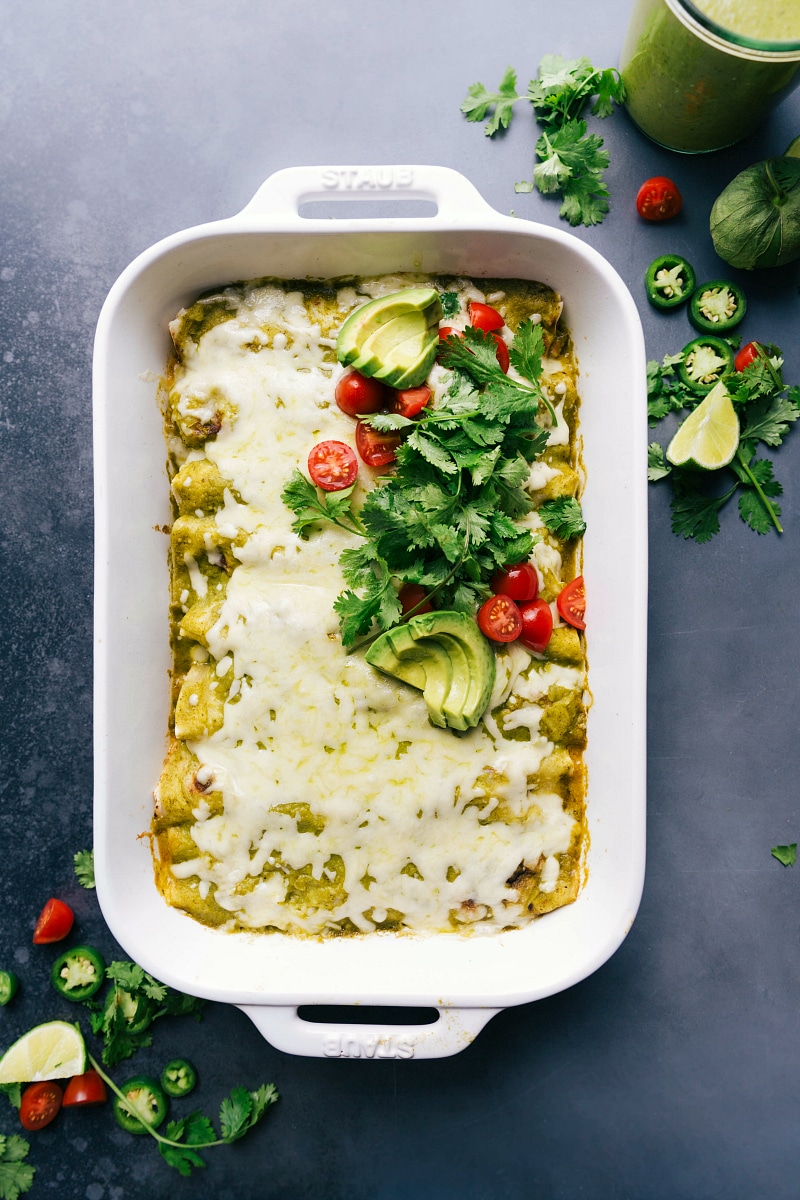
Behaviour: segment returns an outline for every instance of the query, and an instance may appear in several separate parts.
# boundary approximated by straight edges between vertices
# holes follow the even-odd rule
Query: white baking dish
[[[96,529],[95,662],[95,848],[98,897],[110,929],[129,955],[161,980],[186,992],[239,1005],[276,1047],[296,1053],[342,1057],[427,1057],[449,1055],[465,1047],[498,1009],[549,996],[583,979],[606,961],[624,939],[636,914],[643,881],[645,836],[646,516],[646,424],[644,346],[636,306],[618,275],[597,252],[567,232],[500,215],[489,207],[466,179],[448,168],[293,168],[273,174],[239,215],[170,236],[136,258],[112,287],[98,322],[94,363]],[[562,294],[580,365],[588,531],[585,543],[591,706],[588,739],[590,849],[587,880],[577,902],[514,932],[484,937],[379,935],[322,942],[275,935],[226,934],[205,927],[166,905],[154,886],[147,829],[166,742],[169,666],[167,540],[160,528],[171,521],[161,419],[154,401],[154,381],[171,351],[166,325],[179,308],[209,286],[260,276],[318,277],[415,271],[543,280]],[[437,1023],[417,1026],[331,1025],[303,1021],[296,1012],[300,1004],[435,1006],[441,1013]],[[329,197],[434,201],[436,216],[383,219],[303,219],[300,204]]]

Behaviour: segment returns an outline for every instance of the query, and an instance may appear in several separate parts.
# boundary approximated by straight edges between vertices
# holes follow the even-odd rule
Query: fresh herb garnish
[[[183,1176],[190,1176],[193,1169],[206,1167],[206,1163],[199,1152],[215,1146],[231,1144],[242,1137],[259,1122],[269,1107],[277,1101],[278,1093],[273,1084],[267,1084],[252,1092],[243,1087],[235,1087],[221,1103],[218,1120],[220,1131],[218,1135],[211,1120],[197,1110],[177,1121],[171,1121],[166,1125],[164,1135],[143,1121],[142,1128],[156,1140],[162,1157]],[[126,1096],[90,1054],[87,1060],[122,1102]]]
[[[740,435],[736,453],[730,464],[717,471],[702,473],[687,467],[673,467],[666,461],[662,446],[655,441],[648,448],[648,478],[652,483],[668,477],[672,488],[672,530],[677,535],[705,543],[720,530],[719,512],[737,492],[739,514],[748,526],[761,535],[773,528],[782,533],[780,505],[775,500],[784,490],[775,475],[771,459],[756,456],[758,443],[777,448],[800,415],[800,387],[785,385],[781,374],[782,358],[778,347],[757,345],[757,358],[743,370],[725,376],[724,383],[739,417]],[[660,366],[657,362],[648,362],[648,413],[652,425],[671,412],[696,407],[701,398],[682,383],[673,369],[682,355],[667,355]]]
[[[536,145],[537,162],[534,167],[533,179],[515,184],[516,192],[531,192],[535,187],[544,194],[559,193],[564,197],[559,214],[572,225],[592,225],[600,222],[608,211],[608,189],[602,174],[610,161],[600,136],[588,133],[586,123],[581,117],[590,98],[596,97],[590,113],[605,118],[626,98],[623,82],[616,69],[596,70],[587,57],[567,61],[559,55],[547,55],[541,61],[537,78],[530,81],[527,93],[523,96],[516,92],[516,71],[508,67],[496,92],[489,92],[482,83],[471,84],[461,109],[471,122],[486,121],[484,133],[490,137],[511,124],[514,103],[523,98],[531,101],[537,119],[543,128]]]
[[[102,1005],[92,999],[85,1002],[92,1010],[90,1017],[93,1032],[101,1036],[104,1042],[103,1062],[112,1066],[133,1055],[140,1048],[152,1044],[152,1036],[148,1031],[154,1022],[161,1017],[191,1015],[199,1020],[204,1001],[173,990],[156,980],[135,962],[112,962],[105,971],[112,984]]]
[[[792,867],[795,865],[797,853],[797,842],[792,844],[773,846],[770,853],[774,857],[786,867]]]
[[[539,508],[539,515],[547,529],[557,537],[564,541],[583,536],[586,530],[586,525],[580,503],[573,497],[564,496],[544,501]]]
[[[30,1191],[34,1180],[35,1168],[24,1161],[30,1151],[29,1143],[19,1135],[4,1136],[0,1135],[0,1200],[18,1200],[19,1196]]]
[[[488,334],[472,327],[442,343],[438,361],[452,372],[444,395],[413,420],[390,412],[362,418],[379,431],[402,429],[407,435],[398,448],[396,473],[368,494],[357,516],[345,505],[327,519],[365,538],[363,544],[343,551],[339,561],[348,587],[334,602],[346,648],[375,628],[383,632],[401,619],[396,583],[408,582],[423,585],[439,606],[472,613],[489,593],[489,581],[498,570],[530,556],[535,538],[516,522],[534,507],[525,489],[531,461],[544,450],[549,434],[536,420],[544,411],[555,414],[539,385],[543,348],[542,328],[529,320],[520,324],[508,354],[522,381],[505,376],[497,361],[495,340]],[[282,493],[283,500],[299,517],[293,528],[304,534],[321,516],[320,505],[313,505],[307,481],[296,471]]]
[[[459,313],[461,304],[458,292],[451,291],[440,293],[439,297],[442,309],[443,318],[450,319]]]
[[[83,850],[77,852],[73,857],[75,874],[81,886],[87,889],[94,889],[96,886],[94,868],[93,850]]]

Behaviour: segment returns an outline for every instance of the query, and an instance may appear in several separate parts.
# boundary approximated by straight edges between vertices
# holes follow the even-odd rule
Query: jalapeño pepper
[[[97,992],[104,982],[105,964],[100,954],[89,946],[78,946],[64,953],[55,960],[51,972],[51,980],[56,991],[68,1000],[76,1002],[87,1000]]]
[[[161,1086],[168,1095],[174,1097],[180,1097],[188,1094],[193,1090],[197,1082],[197,1073],[195,1067],[186,1059],[176,1059],[168,1062],[161,1075]]]
[[[682,359],[677,364],[677,373],[684,384],[697,394],[706,394],[720,379],[734,371],[734,351],[723,339],[708,335],[696,339],[686,345],[682,351]]]
[[[695,273],[690,263],[683,257],[673,254],[666,254],[655,259],[647,269],[645,277],[646,294],[651,304],[660,309],[669,309],[677,307],[686,302],[694,290],[696,283]]]
[[[19,980],[15,973],[10,971],[0,970],[0,1006],[4,1006],[8,1004],[15,994],[19,985]]]
[[[147,1076],[133,1078],[126,1082],[121,1089],[125,1099],[115,1096],[113,1103],[113,1111],[118,1124],[129,1133],[142,1134],[147,1133],[147,1128],[156,1129],[163,1121],[167,1112],[168,1103],[164,1093],[156,1080]]]
[[[744,317],[747,306],[746,298],[742,290],[736,285],[724,280],[719,280],[705,283],[696,288],[691,298],[689,309],[689,317],[691,322],[700,332],[716,334],[726,332],[734,328]]]

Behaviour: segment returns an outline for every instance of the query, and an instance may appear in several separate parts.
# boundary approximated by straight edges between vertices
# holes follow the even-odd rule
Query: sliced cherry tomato
[[[581,630],[585,630],[585,619],[586,599],[584,579],[579,575],[568,583],[559,594],[556,601],[557,609],[563,620]]]
[[[350,371],[341,376],[336,386],[334,395],[338,407],[349,416],[379,412],[387,403],[387,388],[378,380],[362,375],[356,371]]]
[[[404,583],[399,590],[399,597],[402,615],[405,615],[414,608],[414,616],[433,611],[433,606],[428,602],[423,603],[428,595],[428,589],[419,584]]]
[[[102,1079],[95,1070],[90,1069],[83,1074],[72,1077],[69,1081],[64,1092],[62,1107],[103,1104],[107,1099],[106,1087]]]
[[[513,641],[520,636],[523,626],[519,608],[509,596],[500,594],[489,598],[481,607],[477,615],[477,622],[482,633],[491,640],[504,643]]]
[[[74,914],[72,909],[65,903],[55,898],[50,898],[42,910],[37,921],[32,939],[34,944],[45,944],[60,941],[69,934],[74,922]]]
[[[675,217],[682,209],[682,197],[675,183],[667,177],[657,176],[646,180],[639,189],[636,200],[636,207],[640,216],[649,221],[662,221]]]
[[[527,648],[537,653],[542,653],[548,645],[553,629],[553,620],[551,611],[548,603],[542,599],[538,599],[520,606],[520,613],[522,624],[520,640]]]
[[[396,450],[402,439],[400,432],[379,432],[360,420],[356,427],[356,447],[361,458],[368,466],[375,467],[387,465],[395,461],[396,457]]]
[[[490,335],[495,341],[497,346],[496,351],[496,357],[501,368],[504,373],[508,373],[510,363],[509,350],[503,338],[497,333],[490,331]]]
[[[351,447],[342,442],[334,440],[326,440],[314,446],[308,456],[308,470],[314,484],[326,491],[336,491],[345,489],[353,484],[358,474],[358,464],[356,456]]]
[[[19,1112],[21,1123],[26,1130],[35,1131],[49,1124],[56,1116],[61,1108],[63,1095],[61,1087],[52,1081],[34,1083],[26,1088],[22,1094]]]
[[[444,341],[447,337],[457,332],[452,327],[446,326],[440,326],[438,335],[440,341]],[[460,333],[457,335],[460,336]]]
[[[496,309],[486,304],[472,301],[469,305],[469,315],[470,323],[473,327],[486,331],[499,330],[505,323],[503,317]]]
[[[735,357],[734,364],[736,372],[741,372],[759,357],[758,343],[754,342],[750,342],[741,347]]]
[[[534,600],[538,593],[538,579],[535,568],[530,562],[523,562],[511,566],[494,577],[491,584],[493,592],[508,596],[518,603]]]
[[[405,417],[410,418],[419,414],[428,404],[432,395],[432,389],[425,384],[414,388],[397,391],[392,407],[393,411]]]

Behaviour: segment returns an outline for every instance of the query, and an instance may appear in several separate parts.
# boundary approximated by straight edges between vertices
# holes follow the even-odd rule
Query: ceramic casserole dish
[[[174,234],[140,255],[113,285],[98,321],[94,362],[96,550],[95,635],[95,852],[98,897],[109,928],[128,954],[156,977],[181,991],[240,1006],[273,1045],[288,1052],[335,1057],[407,1058],[445,1056],[464,1048],[499,1009],[549,996],[578,982],[602,965],[624,940],[637,911],[644,874],[647,525],[645,355],[635,303],[617,273],[597,252],[570,233],[496,213],[465,178],[448,168],[414,167],[291,168],[272,175],[237,216]],[[325,940],[215,931],[168,907],[155,887],[147,830],[166,743],[170,669],[167,543],[162,529],[172,521],[161,416],[155,402],[155,382],[170,355],[169,320],[206,288],[255,277],[316,278],[413,272],[542,280],[561,294],[578,361],[586,487],[582,499],[588,527],[582,568],[587,582],[589,684],[593,699],[588,718],[588,849],[585,882],[577,901],[517,930],[487,936],[382,934]],[[300,1005],[422,1006],[439,1010],[439,1021],[424,1025],[338,1024],[303,1021]],[[308,219],[300,214],[303,203],[332,199],[430,202],[437,214],[423,217]]]

